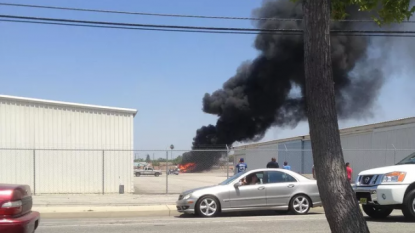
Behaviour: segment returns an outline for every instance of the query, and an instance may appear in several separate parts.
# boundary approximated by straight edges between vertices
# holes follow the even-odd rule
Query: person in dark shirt
[[[279,168],[279,164],[276,162],[276,158],[272,158],[270,162],[267,164],[267,168]]]

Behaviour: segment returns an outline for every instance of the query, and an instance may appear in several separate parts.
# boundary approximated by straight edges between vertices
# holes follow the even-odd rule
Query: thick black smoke
[[[255,48],[260,51],[260,55],[252,61],[243,63],[237,70],[236,74],[224,83],[223,87],[211,94],[205,94],[203,101],[203,112],[219,116],[215,126],[211,125],[200,128],[197,132],[193,142],[193,148],[197,149],[201,145],[230,145],[237,141],[258,140],[263,137],[267,129],[273,126],[286,127],[294,127],[301,121],[307,119],[304,95],[304,62],[303,37],[294,35],[288,36],[265,34],[259,34],[255,41]],[[367,50],[369,43],[367,37],[347,36],[332,36],[331,43],[332,49],[333,75],[339,119],[365,117],[371,114],[372,106],[384,81],[382,73],[377,66],[368,65],[356,67],[359,63],[363,64],[371,62],[367,57]],[[288,0],[272,1],[264,1],[261,8],[254,10],[253,15],[258,18],[302,18],[302,5]],[[263,29],[302,29],[302,21],[285,21],[268,20],[255,22],[255,27]],[[332,24],[332,29],[343,30],[353,30],[353,25],[342,22]],[[363,15],[357,15],[357,9],[351,9],[349,19],[356,19],[366,17]],[[193,160],[197,163],[199,156],[187,156]],[[300,90],[296,97],[290,94],[296,89]],[[213,155],[210,159],[214,160],[219,157]]]

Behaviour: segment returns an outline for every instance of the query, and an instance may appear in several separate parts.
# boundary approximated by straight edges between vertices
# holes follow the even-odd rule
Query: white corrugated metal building
[[[124,184],[125,192],[130,193],[134,192],[133,175],[133,120],[138,110],[61,102],[0,95],[0,183],[10,183],[29,184],[37,194],[72,193],[118,193],[120,184]]]
[[[411,153],[415,151],[415,117],[396,120],[342,129],[340,130],[341,140],[345,161],[350,162],[354,172],[353,174],[355,178],[360,171],[381,166],[392,165],[398,162]],[[303,136],[271,141],[260,143],[256,143],[235,147],[235,161],[243,157],[247,163],[249,169],[264,168],[266,164],[272,157],[276,157],[280,165],[286,160],[294,171],[305,174],[310,174],[313,163],[310,136]]]

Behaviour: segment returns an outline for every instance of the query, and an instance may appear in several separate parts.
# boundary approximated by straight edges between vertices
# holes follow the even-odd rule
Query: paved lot
[[[182,173],[178,175],[168,175],[168,189],[169,193],[179,194],[180,193],[187,190],[206,186],[215,185],[225,180],[226,178],[226,172],[212,172],[208,173]],[[155,194],[166,193],[166,176],[164,172],[163,175],[158,177],[150,176],[145,176],[135,177],[134,180],[135,194]],[[234,174],[230,172],[230,177]]]
[[[44,220],[36,233],[116,233],[120,232],[127,233],[170,233],[174,232],[187,233],[206,233],[215,232],[219,233],[240,232],[270,233],[271,232],[304,232],[311,233],[330,232],[329,227],[326,221],[324,214],[318,213],[311,214],[304,216],[260,214],[253,216],[251,212],[243,215],[231,215],[210,219],[206,219],[191,217],[171,217],[115,219],[74,219]],[[407,233],[414,232],[413,228],[415,223],[408,223],[400,216],[393,216],[383,222],[376,222],[368,220],[369,227],[372,232],[387,233],[394,232]]]

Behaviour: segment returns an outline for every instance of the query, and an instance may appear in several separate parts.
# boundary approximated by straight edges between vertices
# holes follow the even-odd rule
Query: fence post
[[[304,146],[304,140],[301,140],[301,174],[304,174],[305,172],[305,161]]]
[[[33,153],[33,195],[36,195],[36,151],[34,148]]]
[[[229,177],[229,155],[230,151],[228,146],[226,144],[227,151],[226,155],[226,159],[225,163],[227,172],[227,180]]]
[[[394,149],[394,163],[392,164],[396,164],[396,148],[393,143],[392,145]]]
[[[104,196],[105,192],[105,152],[103,149],[102,154],[102,193]]]
[[[166,151],[166,194],[168,194],[168,151]]]

